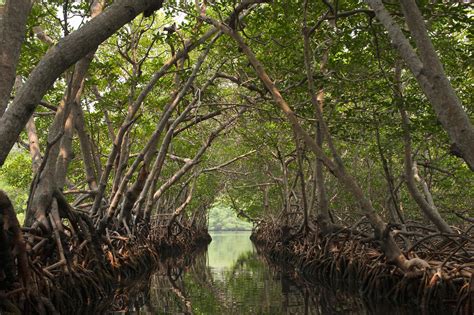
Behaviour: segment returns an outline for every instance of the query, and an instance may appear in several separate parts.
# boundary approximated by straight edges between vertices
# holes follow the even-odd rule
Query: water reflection
[[[413,307],[368,303],[356,295],[348,293],[344,290],[333,289],[307,284],[301,278],[295,277],[292,270],[282,270],[268,264],[262,257],[258,255],[249,239],[250,232],[223,232],[211,234],[213,241],[209,246],[207,253],[203,253],[194,258],[186,257],[187,261],[169,261],[159,268],[147,281],[131,287],[118,294],[113,309],[143,314],[382,314],[420,314],[420,310]]]

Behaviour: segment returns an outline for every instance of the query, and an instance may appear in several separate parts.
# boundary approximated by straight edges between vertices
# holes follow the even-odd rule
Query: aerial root
[[[304,277],[338,288],[342,279],[348,288],[360,293],[367,298],[406,301],[415,299],[423,305],[432,305],[443,301],[456,301],[453,306],[462,314],[472,314],[474,303],[474,266],[471,253],[474,252],[474,244],[466,239],[472,239],[472,235],[463,234],[455,235],[444,235],[440,233],[428,238],[423,230],[419,230],[416,223],[412,225],[408,224],[404,238],[396,237],[397,243],[404,252],[396,261],[389,262],[381,250],[379,242],[367,238],[369,227],[365,230],[362,224],[359,232],[349,229],[324,235],[312,233],[305,235],[299,231],[298,226],[293,230],[279,225],[269,220],[260,222],[254,230],[251,237],[258,249],[272,262],[280,264],[288,264],[297,268]]]
[[[64,202],[58,201],[61,221],[50,214],[48,218],[52,228],[50,236],[38,229],[29,229],[25,234],[25,238],[29,244],[29,255],[27,263],[31,271],[30,282],[34,284],[31,288],[23,288],[11,289],[4,294],[0,306],[0,312],[20,313],[61,314],[84,312],[104,312],[109,305],[101,301],[112,302],[113,293],[119,282],[130,281],[142,276],[167,255],[175,255],[188,252],[203,244],[208,245],[210,238],[207,232],[181,222],[183,232],[176,236],[167,235],[166,229],[150,228],[145,226],[137,227],[133,235],[123,227],[119,228],[111,226],[106,236],[98,235],[92,223],[86,214],[64,207]],[[69,223],[63,225],[64,220]]]

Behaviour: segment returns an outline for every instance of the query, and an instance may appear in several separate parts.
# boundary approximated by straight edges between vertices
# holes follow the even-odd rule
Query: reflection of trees
[[[392,301],[384,300],[368,300],[362,297],[359,292],[351,290],[345,286],[342,281],[335,287],[326,286],[303,278],[293,269],[289,269],[269,263],[268,266],[279,277],[282,291],[282,307],[278,314],[313,314],[317,315],[342,314],[420,314],[421,310],[415,305],[397,304]],[[432,313],[450,313],[447,306],[444,310],[439,309]]]
[[[185,306],[186,314],[192,314],[192,306],[191,302],[187,296],[185,292],[185,284],[182,277],[183,273],[183,268],[174,268],[168,265],[167,272],[167,277],[172,287],[171,288],[172,290]]]
[[[230,314],[278,314],[278,302],[281,298],[281,292],[278,283],[274,281],[274,276],[265,264],[254,251],[248,251],[241,254],[231,268],[224,273],[224,280],[227,296],[230,300],[232,307],[228,310]]]
[[[208,260],[206,254],[202,253],[186,263],[182,261],[171,260],[164,262],[150,278],[139,285],[128,287],[116,295],[115,310],[142,311],[154,314],[281,314],[303,314],[307,315],[344,314],[381,314],[385,313],[396,314],[414,314],[420,311],[415,308],[390,304],[383,302],[370,302],[363,299],[356,292],[352,292],[343,287],[327,287],[301,278],[294,270],[274,265],[266,261],[254,251],[242,252],[231,267],[222,271],[218,274],[206,264]]]

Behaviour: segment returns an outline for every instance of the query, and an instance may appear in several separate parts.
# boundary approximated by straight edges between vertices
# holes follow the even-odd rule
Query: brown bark
[[[47,146],[42,167],[37,174],[37,180],[35,179],[33,183],[33,189],[30,193],[30,203],[25,216],[25,225],[29,227],[32,226],[35,220],[41,224],[43,229],[49,230],[50,226],[47,219],[47,212],[51,203],[54,190],[57,188],[56,175],[56,164],[59,156],[60,146],[60,140],[64,133],[65,122],[70,112],[70,107],[67,100],[70,89],[69,87],[59,105],[52,124],[49,129],[48,133]]]
[[[308,220],[308,202],[306,194],[306,186],[304,173],[303,168],[303,150],[300,143],[299,142],[300,140],[296,134],[294,134],[294,139],[296,146],[296,150],[298,169],[298,175],[300,178],[301,191],[302,201],[303,214],[304,218],[303,221],[303,225],[302,227],[304,232],[307,233],[309,229]]]
[[[61,191],[65,184],[68,166],[72,157],[72,148],[74,129],[79,123],[83,122],[82,108],[80,104],[83,90],[84,80],[95,53],[95,49],[76,63],[71,85],[71,92],[68,96],[67,102],[70,104],[70,112],[64,126],[64,133],[61,140],[59,155],[56,166],[56,176],[57,186]],[[94,19],[102,12],[104,0],[94,0],[91,6],[91,18]],[[86,175],[89,184],[91,174],[88,166],[85,164]],[[86,155],[84,162],[90,162]],[[79,126],[79,130],[83,130],[84,126]],[[84,139],[81,143],[81,148],[83,145]],[[77,114],[81,117],[76,118]],[[84,137],[83,133],[80,137]]]
[[[57,109],[53,123],[49,128],[48,137],[48,154],[45,158],[43,170],[37,174],[39,180],[34,182],[34,186],[30,196],[31,202],[28,208],[25,222],[28,226],[32,225],[35,219],[45,228],[49,230],[50,226],[47,219],[49,210],[53,201],[54,203],[53,194],[56,189],[62,190],[66,182],[67,169],[71,158],[75,115],[74,107],[80,106],[80,100],[83,88],[83,82],[93,57],[93,51],[85,57],[78,61],[72,74],[66,76],[68,86],[63,99]],[[56,225],[58,230],[62,230],[62,225],[59,219]]]
[[[33,117],[31,117],[28,122],[26,126],[27,136],[28,134],[29,146],[30,153],[32,160],[32,166],[33,174],[36,174],[40,167],[42,159],[41,154],[39,143],[39,140],[37,134],[35,122]]]
[[[97,178],[94,163],[92,150],[90,140],[88,135],[85,129],[85,121],[83,112],[81,107],[74,104],[75,118],[75,126],[80,143],[82,158],[87,182],[90,190],[94,191],[97,190]]]
[[[385,27],[393,44],[415,77],[422,90],[433,107],[438,119],[448,134],[455,147],[470,168],[474,172],[474,129],[467,114],[463,109],[461,102],[444,72],[443,67],[428,35],[423,18],[414,0],[401,0],[403,13],[419,52],[420,58],[402,32],[400,28],[385,8],[381,0],[365,0],[374,11],[378,19]]]
[[[113,179],[113,183],[111,191],[111,196],[114,196],[122,179],[122,175],[123,175],[126,169],[128,163],[130,151],[130,133],[131,135],[130,127],[126,132],[119,147],[120,148],[119,153],[116,158],[114,165],[115,173]]]
[[[41,165],[42,159],[39,141],[36,128],[34,117],[31,117],[26,125],[26,133],[27,131],[29,149],[32,160],[32,166],[33,176],[37,173]],[[16,91],[20,88],[22,84],[22,76],[17,76],[14,88]]]
[[[115,2],[102,14],[90,21],[81,28],[65,37],[49,50],[32,72],[12,103],[9,109],[0,119],[0,153],[0,167],[4,162],[6,157],[29,119],[42,98],[58,77],[68,68],[91,51],[117,31],[121,27],[145,10],[161,6],[163,0],[124,0]]]
[[[55,44],[55,41],[47,34],[46,33],[41,26],[35,26],[34,28],[33,26],[33,31],[38,39],[39,39],[46,44],[51,47],[52,46]]]
[[[195,103],[196,103],[197,99],[195,98],[174,121],[169,127],[167,132],[164,137],[159,151],[151,171],[148,175],[144,186],[139,196],[135,201],[134,207],[136,210],[137,216],[142,217],[149,218],[150,213],[145,210],[143,213],[142,205],[143,201],[147,196],[147,203],[146,207],[150,212],[152,207],[156,202],[153,198],[153,190],[160,175],[175,129],[179,123],[183,121],[186,116],[190,111]]]
[[[136,94],[137,85],[141,75],[141,65],[147,56],[147,53],[139,62],[137,55],[137,50],[140,43],[140,40],[139,36],[143,33],[133,30],[128,43],[129,48],[126,52],[122,52],[119,48],[120,55],[131,64],[132,70],[131,76],[129,80],[131,81],[130,88],[128,95],[128,111],[127,116],[133,116],[134,106],[134,101]],[[130,133],[130,128],[125,134],[119,147],[120,151],[115,161],[115,174],[111,192],[112,199],[119,187],[122,178],[122,175],[125,171],[128,163],[130,151]],[[150,49],[153,45],[153,41],[149,48]],[[138,32],[140,35],[136,36]]]
[[[394,96],[395,102],[399,110],[401,116],[404,144],[404,155],[405,177],[408,189],[411,195],[427,218],[437,227],[439,231],[447,233],[452,233],[453,231],[446,222],[442,218],[434,205],[434,202],[429,203],[418,189],[415,180],[416,178],[420,179],[417,173],[416,163],[413,162],[412,155],[412,150],[409,119],[404,106],[404,102],[402,92],[403,87],[401,81],[401,77],[402,67],[398,62],[395,68],[394,87]],[[431,195],[428,190],[429,198]]]
[[[55,177],[56,183],[56,187],[62,191],[66,182],[66,178],[68,166],[73,154],[72,150],[72,146],[74,131],[74,113],[70,110],[69,114],[67,118],[64,126],[64,130],[63,134],[61,138],[59,151],[57,160],[56,165],[56,173]]]
[[[24,286],[28,288],[28,285],[31,281],[25,241],[24,241],[22,232],[12,204],[6,193],[0,190],[0,268],[0,272],[2,269],[10,280],[16,280],[16,268],[14,264],[14,259],[17,258],[18,276],[21,277]],[[7,236],[7,231],[12,237]]]
[[[417,172],[412,159],[411,140],[409,129],[409,119],[404,109],[400,107],[400,113],[402,117],[405,146],[405,172],[407,185],[410,193],[422,211],[431,222],[436,226],[439,231],[446,233],[453,233],[453,231],[442,217],[434,206],[434,203],[429,203],[418,189],[416,185],[415,178],[419,178]]]
[[[27,18],[32,6],[32,0],[7,0],[3,7],[3,13],[0,13],[0,88],[0,117],[2,117],[6,109],[10,99],[10,95],[15,81],[16,73],[16,69],[19,59],[21,47],[25,37],[26,25]]]

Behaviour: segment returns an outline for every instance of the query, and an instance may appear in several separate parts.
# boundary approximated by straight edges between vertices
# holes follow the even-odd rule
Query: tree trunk
[[[402,120],[403,135],[405,144],[405,173],[408,190],[424,214],[437,228],[440,232],[449,233],[453,233],[452,229],[440,215],[435,207],[433,202],[430,204],[418,189],[414,178],[419,177],[416,170],[416,167],[412,159],[411,139],[409,127],[409,119],[402,104],[399,102],[399,109]]]
[[[56,164],[56,174],[55,178],[57,189],[63,190],[64,186],[65,186],[68,167],[73,154],[72,147],[74,132],[74,113],[71,109],[66,120],[64,127],[64,132],[61,138],[60,144],[59,153]]]
[[[12,204],[7,195],[0,189],[0,272],[3,271],[7,281],[15,281],[17,277],[16,273],[15,258],[17,261],[18,271],[18,275],[23,281],[23,285],[27,288],[31,281],[25,241],[24,241],[22,232]]]
[[[97,193],[92,207],[90,211],[92,214],[96,214],[100,210],[100,206],[109,176],[112,169],[113,163],[119,150],[119,145],[122,141],[124,134],[133,122],[136,113],[147,96],[152,90],[160,78],[166,74],[170,67],[184,57],[188,56],[188,53],[197,47],[219,31],[215,28],[206,33],[197,40],[193,42],[191,41],[187,41],[184,48],[178,52],[172,57],[153,75],[151,79],[139,95],[133,104],[132,111],[129,111],[127,116],[118,131],[114,138],[114,144],[112,150],[109,155],[107,163],[104,171],[100,177]],[[120,193],[120,188],[118,190]]]
[[[81,100],[85,77],[95,54],[95,50],[93,50],[75,64],[74,73],[70,89],[72,89],[67,101],[70,105],[70,112],[64,127],[64,134],[61,140],[60,151],[56,167],[56,175],[57,187],[61,190],[65,185],[68,166],[72,157],[72,147],[74,132],[74,128],[77,127],[79,122],[83,122],[83,116],[76,118],[77,115],[82,115]],[[91,6],[90,14],[92,19],[96,18],[102,12],[104,0],[94,0]],[[86,177],[90,177],[89,171],[86,166]],[[87,155],[84,161],[89,162]],[[78,129],[83,129],[81,125]]]
[[[15,81],[16,73],[16,69],[19,59],[21,46],[25,38],[26,22],[32,6],[32,0],[7,0],[3,7],[3,13],[0,13],[0,86],[0,118],[4,114],[10,99],[10,95]]]
[[[405,110],[402,92],[401,74],[402,70],[401,65],[397,64],[395,68],[394,91],[395,89],[395,103],[397,104],[402,121],[403,138],[405,147],[404,152],[405,172],[406,182],[410,193],[426,217],[442,232],[449,233],[453,232],[449,226],[442,218],[432,202],[431,206],[418,189],[415,182],[415,178],[418,177],[416,166],[412,159],[412,151],[410,131],[410,124],[409,119]]]
[[[304,29],[303,33],[304,41],[304,55],[306,74],[308,85],[308,92],[318,120],[316,123],[316,144],[321,148],[322,148],[324,137],[323,131],[321,127],[322,122],[320,120],[318,112],[322,113],[324,102],[324,90],[322,89],[318,92],[316,92],[313,76],[311,61],[312,51],[310,44],[309,32],[307,32],[306,17],[306,8],[305,10]],[[323,167],[323,162],[317,156],[316,160],[315,171],[315,182],[318,199],[318,206],[317,217],[319,222],[323,228],[323,232],[331,223],[329,212],[329,208],[325,186]],[[323,75],[325,74],[329,51],[326,49],[323,54],[321,62],[320,69]]]
[[[379,154],[382,165],[384,172],[385,178],[387,182],[387,188],[389,196],[387,206],[389,209],[390,218],[392,222],[397,223],[404,223],[404,220],[401,211],[399,203],[399,199],[396,191],[394,182],[393,177],[390,171],[389,165],[384,153],[381,145],[380,132],[378,122],[376,124],[376,141]]]
[[[56,175],[56,165],[60,150],[60,140],[64,132],[64,126],[66,119],[69,115],[70,111],[67,100],[70,90],[69,88],[59,105],[53,122],[48,131],[48,142],[43,163],[44,167],[37,175],[38,180],[33,182],[33,189],[30,195],[30,201],[25,217],[25,225],[31,227],[35,221],[38,221],[43,229],[49,230],[50,228],[47,217],[47,212],[51,203],[54,190],[57,188]]]
[[[32,160],[32,165],[33,175],[35,175],[39,169],[41,164],[42,159],[41,154],[39,143],[39,140],[37,134],[35,122],[33,117],[31,117],[28,122],[26,126],[27,136],[28,134],[29,146],[30,153]]]
[[[73,109],[75,112],[75,126],[79,140],[80,144],[82,157],[86,178],[88,185],[89,189],[94,191],[97,190],[97,175],[96,175],[91,144],[89,137],[85,129],[85,122],[84,115],[82,109],[78,104],[74,103],[74,107]]]
[[[432,105],[439,120],[451,139],[454,151],[459,152],[469,167],[474,171],[474,129],[467,114],[463,109],[462,105],[446,75],[438,56],[428,35],[423,18],[414,0],[401,0],[403,13],[421,57],[419,57],[397,24],[385,8],[381,0],[365,0],[374,11],[379,21],[383,24],[399,54],[403,59],[415,77],[424,93]]]
[[[212,131],[205,143],[202,145],[196,154],[192,159],[188,161],[170,178],[153,194],[153,199],[155,203],[163,194],[165,192],[185,174],[195,166],[200,160],[203,155],[210,146],[215,138],[234,121],[238,117],[233,117],[233,118],[224,123],[219,127],[216,130]]]
[[[30,153],[32,160],[32,166],[33,176],[35,176],[39,169],[41,165],[42,159],[40,147],[34,117],[31,117],[28,121],[25,128],[27,133]],[[14,89],[17,90],[22,86],[22,77],[17,75]]]
[[[303,155],[304,153],[300,143],[299,142],[300,140],[296,134],[294,134],[294,138],[296,146],[297,161],[298,167],[298,174],[300,178],[301,191],[301,195],[303,211],[303,225],[302,227],[305,234],[309,231],[308,219],[308,202],[306,192],[306,186],[304,173],[303,168]]]
[[[65,37],[50,49],[35,68],[15,98],[10,107],[0,119],[0,162],[0,167],[4,163],[6,158],[22,130],[33,113],[37,105],[58,77],[68,68],[91,51],[112,35],[121,27],[130,21],[143,11],[161,8],[162,0],[123,0],[114,2],[106,11],[90,21],[81,28]]]
[[[150,176],[153,177],[159,176],[170,141],[171,142],[174,131],[177,125],[186,118],[186,116],[198,100],[197,96],[192,101],[173,123],[165,136],[159,153],[151,174],[148,174],[148,169],[154,155],[154,150],[162,132],[173,112],[188,92],[194,82],[201,67],[211,48],[213,43],[217,40],[218,36],[216,36],[204,52],[200,55],[191,75],[186,82],[181,90],[176,94],[171,103],[166,106],[154,132],[148,141],[145,147],[125,175],[124,178],[120,178],[120,183],[109,207],[107,216],[110,218],[115,212],[130,179],[141,161],[143,160],[142,171],[144,176],[148,175],[147,184],[146,182],[135,185],[130,189],[140,189],[140,191],[129,191],[125,197],[135,197],[134,200],[127,200],[124,204],[128,208],[122,208],[122,212],[121,217],[128,217],[128,213],[130,212],[129,205],[135,203],[138,193],[142,196],[141,201],[147,193],[151,179]],[[202,90],[206,89],[214,79],[213,76],[204,86]]]

